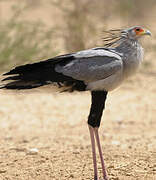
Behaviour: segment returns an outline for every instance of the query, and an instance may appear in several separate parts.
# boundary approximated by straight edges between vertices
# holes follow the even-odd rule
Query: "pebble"
[[[32,148],[27,150],[27,155],[34,155],[38,154],[39,150],[36,148]]]
[[[118,141],[112,141],[112,143],[111,141],[112,145],[120,145],[120,142]]]

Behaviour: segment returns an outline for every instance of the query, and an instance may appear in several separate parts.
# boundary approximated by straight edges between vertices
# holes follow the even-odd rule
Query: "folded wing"
[[[49,84],[56,84],[60,87],[67,86],[67,90],[71,91],[75,90],[82,91],[86,90],[87,82],[93,82],[99,80],[104,79],[122,70],[122,61],[121,56],[113,52],[108,49],[100,48],[93,49],[82,51],[75,53],[60,56],[36,63],[19,66],[4,74],[7,77],[3,79],[6,83],[1,86],[1,88],[12,89],[30,89],[35,88]]]
[[[59,64],[56,65],[55,70],[57,72],[61,73],[74,79],[81,80],[85,82],[86,83],[104,79],[118,72],[118,71],[122,71],[122,57],[117,54],[109,50],[104,49],[100,48],[102,49],[93,49],[89,50],[81,51],[75,54],[74,55],[75,59],[72,61],[63,66]]]

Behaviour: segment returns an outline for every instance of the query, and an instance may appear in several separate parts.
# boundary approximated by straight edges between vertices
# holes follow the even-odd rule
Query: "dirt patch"
[[[19,93],[12,94],[7,92],[1,91],[0,96],[0,138],[1,142],[0,147],[0,179],[5,180],[59,180],[75,179],[80,180],[93,179],[93,173],[92,158],[89,135],[86,122],[90,105],[90,93],[59,94],[55,93]],[[103,116],[100,130],[103,152],[109,176],[113,180],[152,180],[156,179],[156,135],[155,131],[156,127],[155,117],[156,103],[155,99],[156,86],[154,76],[145,76],[141,74],[134,78],[131,83],[127,82],[121,88],[114,92],[109,94],[107,102],[106,110]],[[101,168],[99,163],[99,170],[101,176]]]

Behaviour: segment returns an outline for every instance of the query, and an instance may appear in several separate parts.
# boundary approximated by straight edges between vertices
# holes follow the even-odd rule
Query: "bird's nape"
[[[115,47],[116,44],[120,39],[122,35],[123,29],[112,29],[110,30],[105,30],[103,31],[105,35],[102,39],[104,43],[104,46],[109,47],[111,47],[113,44]]]
[[[132,39],[136,40],[143,36],[144,35],[150,35],[151,37],[151,33],[150,31],[145,29],[140,26],[136,26],[132,27],[123,29],[115,29],[104,31],[103,31],[106,35],[102,38],[105,47],[115,47],[119,46],[122,42],[127,40],[128,39]]]

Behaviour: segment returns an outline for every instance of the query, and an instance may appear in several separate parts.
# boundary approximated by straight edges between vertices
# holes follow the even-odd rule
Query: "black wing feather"
[[[55,69],[56,64],[58,64],[62,66],[62,67],[71,61],[72,61],[76,58],[71,54],[66,54],[68,55],[59,56],[46,60],[30,64],[28,64],[16,67],[3,75],[4,76],[10,76],[3,79],[1,80],[4,81],[10,81],[11,79],[11,82],[7,82],[6,84],[1,86],[1,88],[10,89],[30,89],[42,86],[56,82],[60,87],[60,82],[62,86],[66,86],[70,87],[70,91],[77,90],[82,91],[80,90],[85,90],[86,86],[83,82],[72,78],[61,73],[56,72]]]

